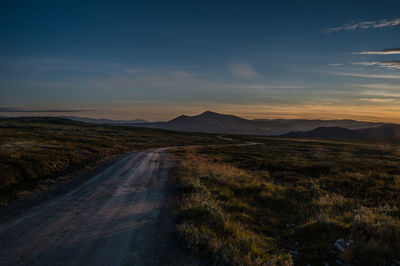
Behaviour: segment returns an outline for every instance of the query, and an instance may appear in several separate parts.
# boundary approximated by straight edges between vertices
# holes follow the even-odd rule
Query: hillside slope
[[[369,139],[400,140],[400,125],[392,124],[386,124],[378,127],[361,129],[353,130],[348,129],[339,127],[321,127],[308,131],[300,131],[290,132],[281,136],[295,138],[322,138],[345,139]]]

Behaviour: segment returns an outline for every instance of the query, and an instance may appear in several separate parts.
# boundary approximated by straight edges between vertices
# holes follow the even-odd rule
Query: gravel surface
[[[0,265],[195,265],[200,264],[197,260],[181,251],[173,235],[174,226],[169,216],[171,205],[174,195],[173,187],[169,184],[168,174],[174,163],[172,156],[166,152],[166,148],[148,150],[130,154],[122,158],[71,191],[63,195],[44,202],[9,220],[0,225]]]

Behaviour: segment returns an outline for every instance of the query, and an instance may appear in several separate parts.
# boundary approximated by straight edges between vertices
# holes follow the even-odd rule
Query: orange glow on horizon
[[[82,108],[82,106],[76,109],[85,109],[90,111],[85,111],[73,113],[10,113],[4,115],[21,116],[56,116],[65,115],[96,118],[102,118],[118,120],[123,120],[144,119],[150,121],[167,121],[181,115],[197,115],[207,110],[223,114],[230,114],[239,116],[248,119],[321,119],[325,120],[336,119],[350,119],[363,121],[376,122],[400,123],[400,105],[378,105],[362,105],[358,106],[344,105],[288,105],[284,106],[255,104],[256,105],[226,104],[207,104],[189,105],[157,104],[151,103],[151,104],[108,106],[97,107],[93,106]]]

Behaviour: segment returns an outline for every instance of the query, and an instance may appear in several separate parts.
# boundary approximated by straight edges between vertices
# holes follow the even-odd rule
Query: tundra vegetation
[[[77,171],[84,172],[97,166],[111,157],[117,155],[155,147],[198,144],[220,143],[224,141],[216,139],[214,135],[181,133],[160,130],[129,127],[94,125],[58,118],[0,118],[0,205],[6,205],[15,199],[24,198],[28,195],[45,190],[51,185],[60,181],[66,181],[71,178],[73,173]]]
[[[149,148],[166,146],[201,145],[174,149],[178,163],[172,175],[179,192],[174,213],[176,218],[178,235],[188,249],[194,250],[207,259],[220,264],[245,265],[273,265],[310,264],[314,265],[342,263],[364,265],[394,264],[400,261],[400,213],[398,204],[400,197],[400,143],[327,140],[300,140],[251,136],[232,136],[240,142],[257,141],[258,145],[236,146],[209,134],[183,133],[141,128],[93,125],[56,118],[1,118],[0,123],[0,201],[2,205],[27,195],[45,190],[53,184],[73,179],[74,173],[88,171],[113,156]],[[225,144],[212,146],[200,146],[206,144]]]
[[[307,265],[339,264],[360,265],[392,265],[400,262],[400,211],[398,206],[400,197],[400,147],[397,143],[355,142],[312,140],[294,140],[278,138],[236,136],[236,138],[255,140],[261,144],[250,146],[226,146],[178,149],[174,152],[180,161],[174,171],[175,181],[181,192],[175,212],[178,234],[187,247],[215,263],[235,265]]]

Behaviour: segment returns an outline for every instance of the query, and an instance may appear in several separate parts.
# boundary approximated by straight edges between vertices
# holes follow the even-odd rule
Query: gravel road
[[[195,259],[182,252],[173,235],[173,224],[169,215],[174,192],[172,186],[168,184],[168,174],[174,163],[172,156],[167,152],[165,148],[142,151],[128,155],[68,193],[32,208],[22,215],[0,225],[0,265],[194,265],[198,264]]]

